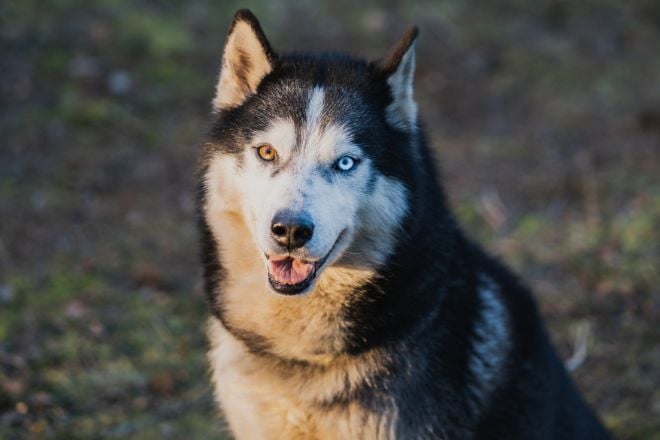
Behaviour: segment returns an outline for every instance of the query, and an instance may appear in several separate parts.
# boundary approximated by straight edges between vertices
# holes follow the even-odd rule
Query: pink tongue
[[[269,268],[271,277],[276,281],[282,284],[288,284],[292,285],[301,283],[311,275],[314,268],[314,263],[306,262],[302,260],[289,257],[277,260],[269,259]]]

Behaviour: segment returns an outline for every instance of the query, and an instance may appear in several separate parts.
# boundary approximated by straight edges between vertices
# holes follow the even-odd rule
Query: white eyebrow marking
[[[329,123],[323,127],[323,111],[325,103],[325,89],[319,86],[317,86],[310,90],[306,111],[306,122],[301,143],[301,149],[308,157],[314,161],[327,162],[334,161],[343,150],[354,150],[357,148],[352,144],[350,135],[344,126],[338,123]]]
[[[306,132],[309,134],[320,131],[321,117],[324,105],[325,95],[325,91],[321,86],[316,86],[311,90],[306,110]]]

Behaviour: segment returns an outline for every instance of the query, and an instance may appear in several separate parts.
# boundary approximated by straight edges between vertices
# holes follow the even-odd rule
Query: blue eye
[[[355,167],[356,163],[357,163],[355,159],[349,156],[342,156],[336,161],[335,166],[337,170],[344,171],[344,172],[349,171]]]

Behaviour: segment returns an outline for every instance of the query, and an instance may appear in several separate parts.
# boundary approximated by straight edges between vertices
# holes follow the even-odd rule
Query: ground
[[[27,0],[0,4],[0,404],[0,438],[179,438],[202,439],[226,436],[213,407],[206,361],[204,332],[207,316],[198,261],[194,206],[194,169],[197,144],[205,131],[225,33],[235,8],[249,6],[260,18],[276,49],[340,49],[374,58],[384,53],[409,22],[420,25],[416,95],[455,210],[471,234],[515,269],[533,287],[554,341],[588,400],[619,439],[660,439],[660,180],[660,3],[653,0],[587,0],[396,2],[267,2],[139,1]]]

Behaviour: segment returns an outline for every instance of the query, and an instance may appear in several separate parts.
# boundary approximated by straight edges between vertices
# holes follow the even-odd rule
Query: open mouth
[[[294,295],[303,292],[309,287],[316,276],[317,271],[323,264],[327,260],[327,256],[320,260],[312,262],[288,256],[282,257],[273,257],[268,260],[268,277],[271,287],[279,293],[289,295]]]
[[[268,279],[271,286],[276,292],[286,295],[294,295],[302,293],[308,289],[316,277],[318,271],[324,264],[335,249],[336,246],[343,236],[345,231],[342,231],[326,256],[319,260],[314,261],[310,261],[290,256],[274,256],[270,257],[266,256],[268,260]]]

